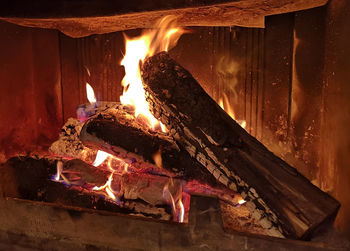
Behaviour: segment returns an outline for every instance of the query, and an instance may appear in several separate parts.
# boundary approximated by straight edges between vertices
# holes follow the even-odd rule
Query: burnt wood
[[[172,212],[169,206],[153,206],[143,202],[136,195],[131,199],[126,199],[122,198],[122,207],[113,202],[107,200],[102,196],[97,193],[93,193],[83,188],[75,188],[50,180],[56,173],[56,159],[40,158],[35,158],[24,156],[10,158],[0,169],[0,197],[9,197],[35,201],[47,202],[76,207],[101,210],[118,213],[127,214],[133,214],[160,219],[170,219],[171,215],[167,211]],[[91,182],[96,182],[96,185],[102,185],[107,181],[109,173],[105,171],[96,169],[80,160],[72,160],[64,163],[64,170],[77,171],[79,172],[78,176],[86,179]],[[133,185],[129,184],[123,190],[127,189]]]
[[[274,235],[302,239],[309,238],[314,231],[327,222],[333,220],[340,206],[339,202],[315,186],[295,169],[269,151],[266,147],[240,127],[230,116],[223,111],[220,107],[202,88],[189,72],[163,52],[147,59],[142,66],[142,76],[147,97],[152,113],[165,124],[176,141],[180,144],[195,158],[212,173],[215,178],[233,190],[238,191],[247,202],[247,206],[258,221]]]
[[[214,186],[218,186],[217,182],[208,171],[193,158],[191,157],[183,147],[178,145],[171,137],[164,133],[151,130],[141,122],[137,121],[133,115],[128,112],[126,106],[119,105],[116,109],[110,109],[106,112],[102,112],[85,122],[79,137],[83,144],[90,148],[103,150],[123,159],[134,159],[141,163],[145,161],[154,164],[155,155],[161,155],[161,161],[162,167],[176,174],[176,176],[184,178],[186,180],[195,179],[201,182]]]

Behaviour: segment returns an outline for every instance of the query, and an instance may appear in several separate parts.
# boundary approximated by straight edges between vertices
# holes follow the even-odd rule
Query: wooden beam
[[[0,12],[0,19],[23,26],[57,29],[70,36],[75,37],[81,37],[93,34],[99,34],[138,28],[152,28],[157,20],[167,15],[173,15],[178,17],[178,26],[227,26],[264,27],[264,17],[270,15],[278,14],[297,11],[322,6],[329,0],[267,0],[263,1],[259,0],[242,0],[230,1],[226,0],[204,1],[169,1],[150,1],[147,4],[140,0],[129,1],[122,3],[116,0],[114,5],[105,1],[89,1],[89,3],[84,3],[81,1],[62,2],[57,0],[49,3],[43,0],[34,3],[18,5],[19,0],[6,5]]]
[[[210,197],[197,196],[192,195],[191,199],[189,224],[166,223],[149,219],[144,219],[134,216],[127,216],[104,211],[78,208],[52,203],[39,202],[10,198],[0,198],[1,205],[0,210],[0,239],[2,243],[12,244],[7,250],[12,250],[14,245],[29,247],[40,250],[53,250],[59,247],[66,250],[85,250],[94,248],[105,250],[145,249],[156,250],[197,250],[206,247],[213,250],[233,249],[238,250],[260,250],[317,251],[346,250],[346,248],[335,248],[333,244],[314,242],[306,242],[268,237],[243,233],[225,233],[222,228],[220,207],[217,199]],[[76,228],[80,231],[71,231]]]

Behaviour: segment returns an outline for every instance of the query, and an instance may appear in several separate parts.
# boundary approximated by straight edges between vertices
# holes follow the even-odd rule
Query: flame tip
[[[121,62],[125,69],[125,75],[122,81],[122,85],[124,89],[121,97],[120,98],[121,103],[125,105],[132,105],[135,110],[135,117],[142,115],[147,119],[146,123],[151,129],[156,130],[156,128],[160,128],[163,132],[167,132],[165,128],[150,112],[149,105],[146,100],[140,70],[140,65],[146,58],[151,56],[160,51],[167,51],[170,47],[174,47],[177,41],[183,32],[181,28],[175,27],[174,28],[176,17],[172,15],[173,16],[166,16],[157,22],[158,29],[149,30],[138,37],[131,38],[124,33],[123,34],[126,42],[125,47],[125,55]]]

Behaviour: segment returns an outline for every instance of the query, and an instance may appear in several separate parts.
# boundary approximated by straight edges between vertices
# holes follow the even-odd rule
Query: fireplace
[[[349,4],[333,0],[323,7],[257,18],[242,18],[229,21],[245,27],[232,26],[219,18],[213,28],[202,20],[192,20],[190,14],[180,22],[191,25],[180,38],[176,46],[169,51],[170,56],[189,71],[207,93],[250,134],[267,146],[270,150],[294,167],[314,184],[340,201],[342,205],[335,221],[335,227],[343,236],[349,233],[349,199],[346,193],[350,175],[347,170],[348,133],[346,129],[348,100],[347,75],[347,25],[349,21],[345,14]],[[59,21],[66,14],[57,12],[57,17],[45,23],[42,15],[33,8],[31,17],[16,13],[2,14],[5,20],[27,26],[50,28],[59,28],[62,32],[52,29],[30,28],[1,21],[3,56],[1,74],[2,121],[1,126],[1,162],[5,163],[11,156],[38,154],[41,158],[58,137],[60,130],[70,117],[76,117],[77,108],[86,108],[89,104],[86,93],[86,82],[91,85],[98,101],[109,103],[117,102],[123,91],[121,84],[125,71],[120,63],[125,53],[124,35],[135,37],[142,33],[142,28],[150,28],[156,21],[135,23],[117,28],[102,24],[93,25],[94,20],[80,16],[73,11],[70,16],[77,19],[77,26],[70,26]],[[116,214],[105,204],[98,209],[44,202],[36,202],[11,197],[3,199],[2,218],[7,218],[7,212],[13,211],[18,219],[9,216],[2,229],[1,238],[6,245],[19,245],[47,249],[59,244],[64,248],[86,249],[101,248],[141,248],[149,244],[156,249],[176,247],[188,248],[206,245],[210,248],[254,247],[267,248],[274,244],[277,249],[291,247],[295,249],[346,248],[346,240],[334,234],[331,226],[313,234],[311,243],[231,232],[230,226],[236,222],[226,222],[230,211],[222,207],[222,196],[218,199],[201,195],[191,195],[186,225],[157,219],[147,220]],[[199,9],[193,16],[200,16],[203,7],[187,6],[190,10]],[[84,29],[84,22],[90,22],[91,29]],[[156,11],[151,7],[143,6],[144,11]],[[251,225],[258,224],[248,219],[243,219]],[[99,230],[105,238],[95,237]],[[172,6],[167,11],[171,12],[180,6]],[[241,226],[241,231],[255,231]],[[262,19],[266,28],[252,28],[261,26]],[[225,228],[224,232],[221,223],[223,218]],[[114,235],[119,236],[118,242],[114,240]],[[31,228],[34,234],[26,234]],[[144,233],[145,229],[153,229],[148,233]],[[48,16],[53,14],[47,9]]]

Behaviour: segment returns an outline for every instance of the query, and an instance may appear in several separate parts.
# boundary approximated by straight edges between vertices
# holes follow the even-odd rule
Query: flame
[[[97,167],[103,163],[107,158],[111,156],[111,155],[103,151],[99,150],[98,151],[95,158],[94,162],[91,164],[96,167]]]
[[[246,128],[246,121],[244,120],[237,120],[235,119],[235,115],[233,110],[228,99],[227,95],[224,92],[223,94],[223,98],[220,98],[218,102],[219,106],[232,118],[243,128]]]
[[[59,181],[63,170],[63,165],[62,161],[57,161],[56,168],[57,168],[57,172],[54,179],[57,181]]]
[[[246,128],[246,121],[244,120],[238,121],[239,125],[240,124],[242,128]]]
[[[238,202],[239,205],[241,205],[245,203],[246,201],[244,199],[240,199]]]
[[[185,212],[183,203],[182,202],[181,197],[178,202],[179,208],[180,208],[179,212],[178,221],[182,223],[184,220],[184,212]]]
[[[169,181],[169,182],[164,185],[163,190],[163,198],[165,199],[168,204],[170,204],[173,212],[174,219],[177,219],[179,223],[184,221],[184,217],[185,211],[184,206],[180,197],[176,202],[169,189],[169,185],[172,185],[173,181],[171,177]]]
[[[115,201],[116,199],[117,201],[117,199],[114,193],[116,192],[111,188],[112,184],[114,172],[112,172],[107,181],[104,185],[99,187],[95,186],[92,190],[96,191],[105,190],[105,191],[109,197],[111,199]]]
[[[91,104],[96,103],[96,99],[95,94],[93,89],[89,83],[86,83],[86,88],[87,98],[88,100]]]
[[[154,162],[157,167],[162,168],[163,166],[162,167],[162,162],[161,149],[159,149],[155,154],[154,153],[152,157],[154,161]]]
[[[58,182],[64,182],[68,185],[72,183],[67,179],[63,173],[63,162],[61,161],[57,161],[56,167],[57,169],[56,175],[53,178],[54,181]],[[64,180],[62,181],[61,181],[61,177]]]
[[[106,152],[99,150],[98,151],[94,161],[92,164],[93,166],[98,167],[106,161],[107,161],[106,165],[111,172],[126,173],[128,172],[129,164],[122,159],[118,157],[112,155]],[[122,166],[122,170],[118,169]]]
[[[171,206],[173,211],[173,215],[176,215],[176,208],[174,199],[168,187],[169,185],[168,183],[164,186],[163,191],[163,198],[168,202],[166,203],[170,203]],[[172,182],[172,180],[169,181]]]
[[[125,105],[130,105],[134,107],[135,111],[135,118],[141,115],[147,119],[147,122],[150,128],[154,130],[159,127],[165,132],[165,126],[160,123],[149,111],[149,105],[146,100],[145,95],[145,91],[142,84],[142,80],[140,70],[140,61],[143,62],[146,57],[150,57],[156,53],[163,51],[167,51],[176,45],[177,41],[184,32],[184,30],[180,28],[174,28],[175,24],[175,18],[172,16],[167,16],[157,23],[158,29],[149,30],[140,36],[135,38],[129,38],[125,36],[126,41],[125,50],[125,55],[121,63],[125,69],[125,75],[122,81],[123,90],[123,94],[120,98],[121,103]]]

